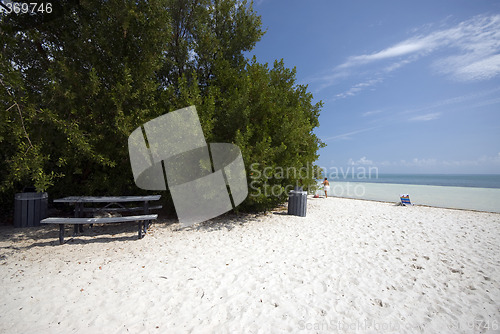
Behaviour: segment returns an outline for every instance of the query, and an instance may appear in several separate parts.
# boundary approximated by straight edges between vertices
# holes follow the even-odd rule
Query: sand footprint
[[[327,290],[327,286],[324,281],[317,278],[314,281],[312,284],[312,290],[314,294],[319,295],[325,293]]]
[[[353,277],[349,279],[351,280],[350,281],[353,285],[358,286],[360,282],[359,281],[357,278]]]

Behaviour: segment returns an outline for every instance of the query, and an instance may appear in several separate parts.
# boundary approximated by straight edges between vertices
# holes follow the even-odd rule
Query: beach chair
[[[410,200],[409,195],[410,194],[401,194],[400,196],[401,204],[402,206],[413,205]]]

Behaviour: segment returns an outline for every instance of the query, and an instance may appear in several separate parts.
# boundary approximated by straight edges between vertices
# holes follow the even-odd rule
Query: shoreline
[[[356,199],[372,200],[392,203],[400,201],[399,194],[409,194],[411,202],[416,205],[425,205],[433,207],[456,209],[461,209],[484,212],[500,213],[500,189],[494,188],[457,187],[447,186],[423,185],[380,183],[352,182],[331,182],[329,196]],[[321,189],[315,192],[320,195],[325,194]]]
[[[473,209],[463,208],[444,207],[422,204],[414,204],[411,206],[418,207],[424,207],[441,209],[452,210],[466,211],[481,213],[495,214],[500,215],[500,212],[490,211],[485,211]],[[354,200],[363,201],[382,203],[390,204],[394,204],[394,206],[401,206],[399,202],[395,202],[387,201],[372,199],[354,198],[348,197],[333,196],[329,196],[329,198],[338,198]],[[320,194],[320,198],[324,198],[324,194],[322,197]],[[309,196],[308,194],[308,200],[310,197]]]

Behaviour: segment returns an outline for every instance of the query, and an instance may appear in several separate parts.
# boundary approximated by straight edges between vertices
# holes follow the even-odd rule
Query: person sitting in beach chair
[[[410,200],[409,195],[410,194],[401,194],[400,196],[401,204],[402,206],[413,205]]]

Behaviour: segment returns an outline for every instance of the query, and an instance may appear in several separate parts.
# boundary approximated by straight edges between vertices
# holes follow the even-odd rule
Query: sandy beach
[[[500,319],[500,214],[444,209],[420,206],[403,207],[388,203],[339,198],[308,198],[308,217],[287,216],[285,208],[264,215],[230,216],[183,229],[174,221],[162,221],[155,224],[143,240],[137,240],[136,224],[97,226],[92,230],[86,228],[84,234],[58,246],[58,227],[40,227],[24,229],[0,226],[0,333],[272,333],[479,333],[498,332]]]

